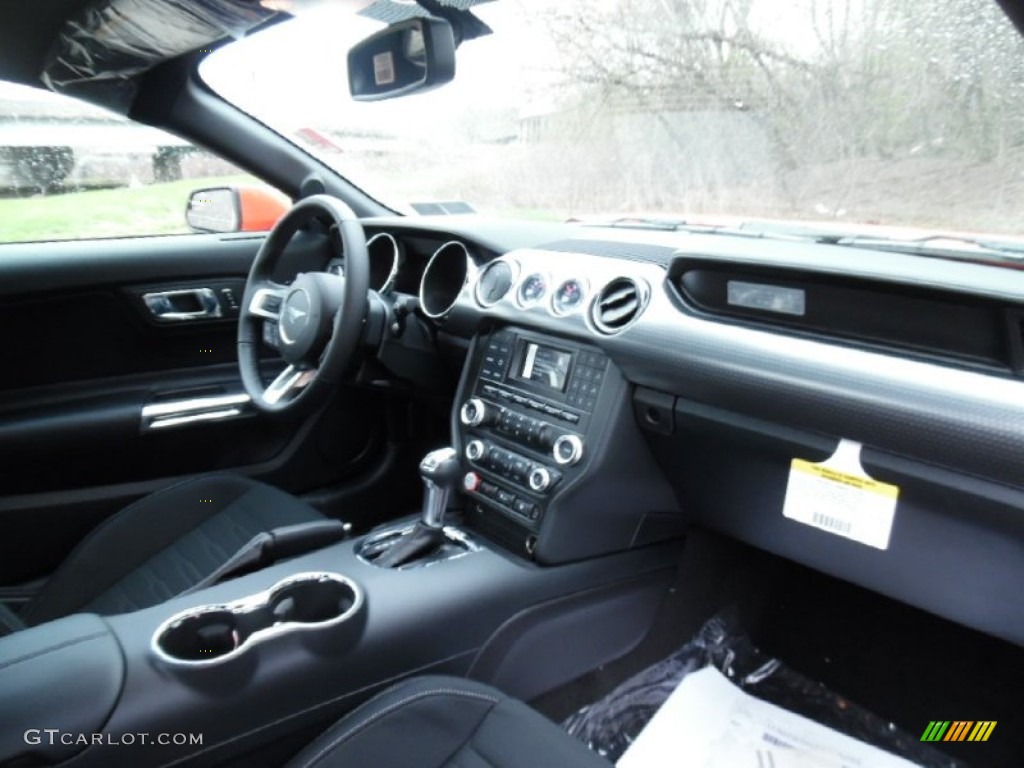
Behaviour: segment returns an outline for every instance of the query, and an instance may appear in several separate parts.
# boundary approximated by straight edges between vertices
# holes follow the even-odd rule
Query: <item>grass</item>
[[[199,188],[252,181],[244,176],[197,178],[138,187],[71,192],[24,198],[0,199],[0,242],[23,242],[186,233],[190,231],[185,222],[185,210],[189,194]]]

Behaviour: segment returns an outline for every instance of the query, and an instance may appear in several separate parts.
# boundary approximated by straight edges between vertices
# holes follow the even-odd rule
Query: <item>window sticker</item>
[[[899,487],[875,480],[866,473],[860,462],[861,444],[850,440],[842,439],[832,457],[819,464],[800,459],[792,459],[783,511],[785,517],[821,530],[883,550],[888,548],[899,492]]]
[[[395,81],[394,55],[390,52],[383,52],[373,56],[374,76],[375,84],[379,86],[391,84]]]

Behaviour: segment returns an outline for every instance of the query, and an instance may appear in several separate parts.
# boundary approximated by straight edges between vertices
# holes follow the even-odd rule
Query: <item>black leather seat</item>
[[[260,533],[283,527],[326,520],[319,512],[285,492],[244,477],[229,475],[207,475],[184,481],[139,500],[112,516],[87,536],[63,562],[34,599],[27,604],[18,617],[27,625],[35,625],[76,612],[91,612],[106,615],[132,611],[158,604],[202,582]]]
[[[288,763],[288,768],[442,768],[609,768],[610,764],[534,710],[489,686],[458,678],[433,676],[415,678],[388,689],[338,722]]]

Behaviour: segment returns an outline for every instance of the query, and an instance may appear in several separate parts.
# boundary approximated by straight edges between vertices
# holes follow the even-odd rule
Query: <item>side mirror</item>
[[[428,17],[406,20],[392,25],[355,45],[348,53],[348,68],[350,93],[355,101],[371,101],[392,98],[435,88],[451,81],[455,74],[455,37],[451,25],[443,19]]]
[[[193,231],[207,233],[252,232],[269,231],[289,209],[289,203],[285,195],[260,187],[238,185],[234,186],[207,188],[193,191],[190,195],[185,214],[187,224]]]

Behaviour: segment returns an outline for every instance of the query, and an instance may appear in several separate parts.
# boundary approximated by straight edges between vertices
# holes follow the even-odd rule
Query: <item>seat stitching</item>
[[[129,611],[136,609],[137,604],[134,598],[128,590],[126,585],[123,579],[113,585],[113,590],[118,591],[122,594],[122,605],[126,606]],[[91,603],[86,603],[85,606],[91,605]],[[97,596],[102,597],[103,595]]]
[[[418,700],[433,696],[444,695],[459,696],[486,701],[492,704],[498,704],[500,699],[477,692],[461,691],[454,689],[435,689],[416,693],[398,701],[376,712],[333,739],[303,765],[309,768],[342,743],[354,736],[385,716],[394,712],[401,708]]]
[[[454,751],[445,764],[457,759],[465,750],[478,757],[480,761],[489,766],[496,766],[481,749],[476,748],[474,743],[487,717],[484,717],[477,723],[472,732],[463,744]]]
[[[227,559],[229,555],[225,549],[205,530],[204,525],[216,520],[222,515],[226,514],[227,508],[198,526],[189,533],[194,535],[203,540],[209,549],[213,550],[217,558],[223,560]],[[171,548],[180,545],[182,538],[172,544]],[[184,560],[189,560],[177,551],[174,552]]]
[[[36,649],[15,658],[0,662],[0,670],[6,669],[13,666],[49,653],[75,645],[91,641],[97,638],[110,636],[111,632],[105,628],[82,636],[73,638],[57,644]]]

